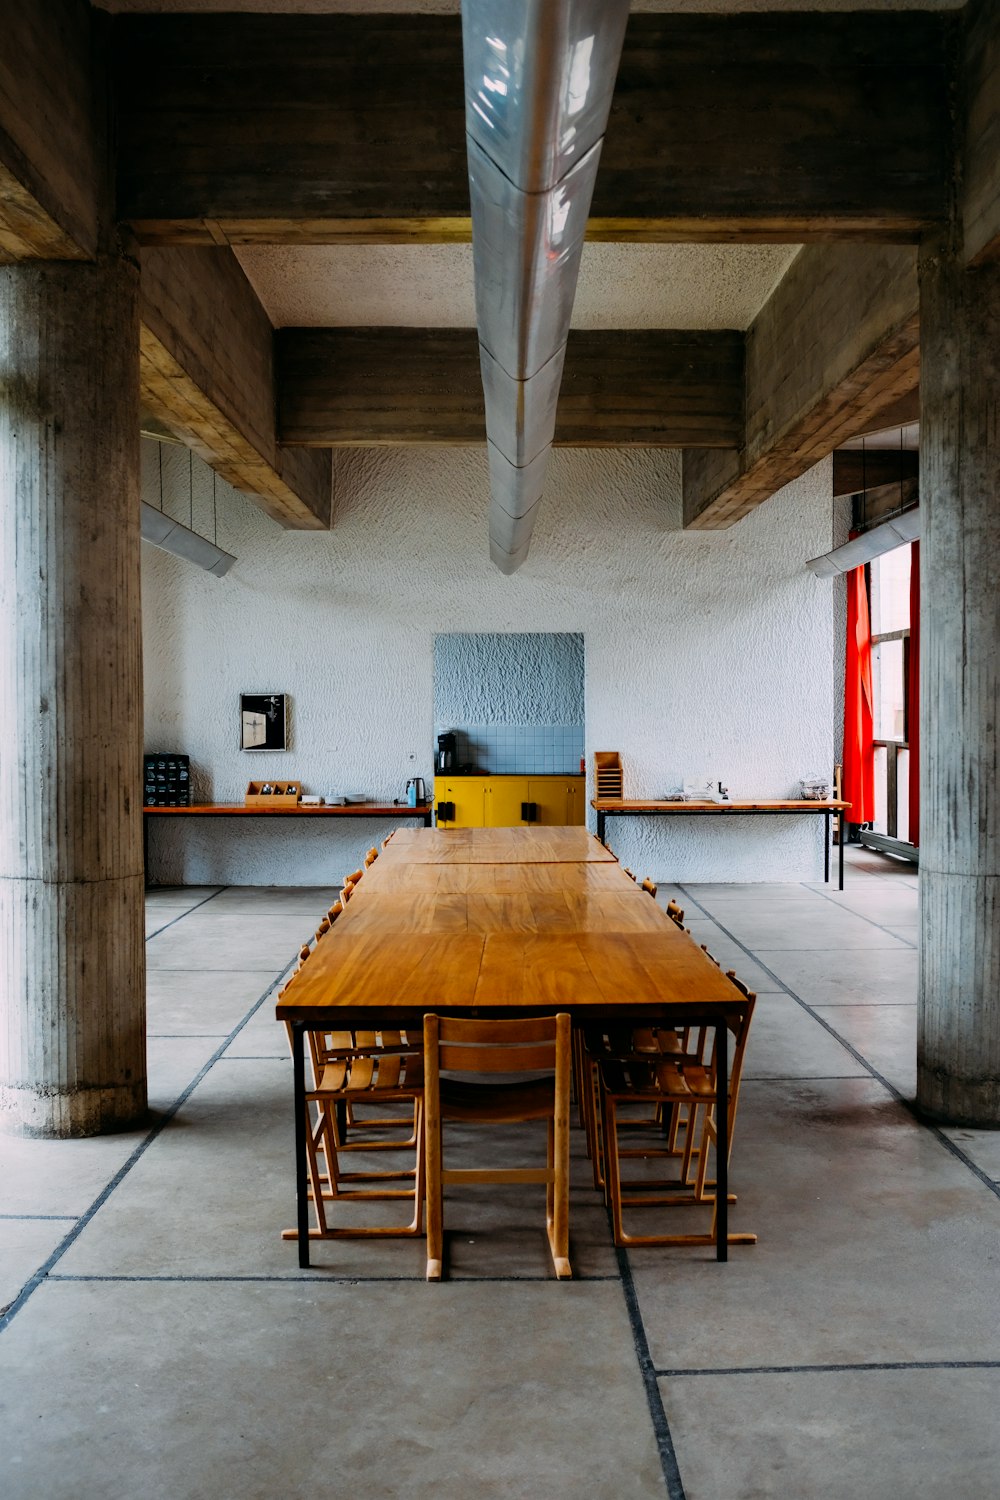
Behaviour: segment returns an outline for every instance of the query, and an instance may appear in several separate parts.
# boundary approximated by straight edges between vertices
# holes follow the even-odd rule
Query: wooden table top
[[[279,1020],[301,1020],[318,1027],[327,1024],[371,1025],[390,1016],[397,1026],[415,1025],[428,1010],[488,1010],[500,1013],[517,1009],[549,1014],[562,1009],[577,1015],[624,1015],[653,1007],[675,1009],[710,1006],[738,1012],[744,998],[691,939],[664,916],[659,931],[534,935],[514,932],[434,934],[381,929],[351,932],[348,923],[336,923],[286,989],[275,1010]]]
[[[799,813],[826,811],[834,812],[850,807],[850,803],[838,800],[766,800],[762,799],[719,802],[703,801],[670,801],[663,799],[606,799],[594,798],[590,804],[597,811],[626,813],[661,812],[682,814],[701,813],[780,812]]]
[[[526,892],[511,894],[428,893],[415,898],[412,893],[364,891],[362,880],[336,924],[338,932],[348,938],[363,932],[426,933],[444,935],[460,933],[536,935],[635,932],[662,932],[664,915],[649,895],[635,888],[618,893]]]
[[[613,862],[616,857],[583,827],[529,827],[520,828],[399,829],[381,855],[392,863],[469,864],[499,864]]]
[[[448,862],[441,865],[380,857],[365,873],[354,897],[376,893],[445,894],[519,894],[533,891],[584,894],[601,891],[616,893],[635,892],[636,886],[615,861],[501,864]]]

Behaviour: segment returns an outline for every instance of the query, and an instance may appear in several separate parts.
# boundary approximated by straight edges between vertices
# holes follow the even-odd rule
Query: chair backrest
[[[364,870],[360,868],[344,877],[345,884],[349,883],[353,886],[358,884],[363,877]]]
[[[378,852],[377,848],[373,846],[367,852],[365,858],[365,868],[369,867],[374,863],[378,856]]]
[[[321,921],[317,929],[315,936],[317,943],[322,936],[330,930],[331,923],[329,917],[324,917]]]
[[[327,915],[328,919],[331,924],[340,916],[343,910],[343,906],[341,901],[337,899],[329,909]]]
[[[382,850],[384,851],[394,836],[395,829],[382,840],[381,845]]]
[[[439,1016],[432,1013],[424,1017],[425,1060],[428,1069],[491,1074],[560,1069],[569,1065],[571,1025],[569,1015],[561,1013],[553,1017],[492,1020],[472,1020]]]
[[[668,915],[675,923],[679,927],[683,928],[684,912],[675,901],[671,900],[668,901],[666,910]]]
[[[622,867],[624,873],[634,882],[636,882],[637,878],[635,874],[627,867]]]
[[[348,879],[342,888],[340,896],[340,904],[342,908],[349,901],[354,890],[354,883]]]
[[[642,890],[651,895],[655,900],[657,893],[657,884],[648,876],[642,881]]]

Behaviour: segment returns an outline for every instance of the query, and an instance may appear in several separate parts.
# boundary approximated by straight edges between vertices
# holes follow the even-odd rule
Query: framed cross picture
[[[286,695],[275,693],[249,693],[240,695],[240,749],[244,751],[283,751],[287,749],[286,732]]]

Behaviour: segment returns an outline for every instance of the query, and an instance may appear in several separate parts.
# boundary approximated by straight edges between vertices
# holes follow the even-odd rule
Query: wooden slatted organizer
[[[620,799],[623,795],[623,774],[620,753],[615,751],[597,751],[594,755],[595,779],[595,795],[597,799]]]

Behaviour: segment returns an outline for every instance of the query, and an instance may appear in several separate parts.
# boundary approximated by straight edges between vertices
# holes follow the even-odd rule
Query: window
[[[908,840],[909,708],[910,569],[911,549],[906,544],[873,560],[869,566],[875,766],[875,832],[893,838]]]

